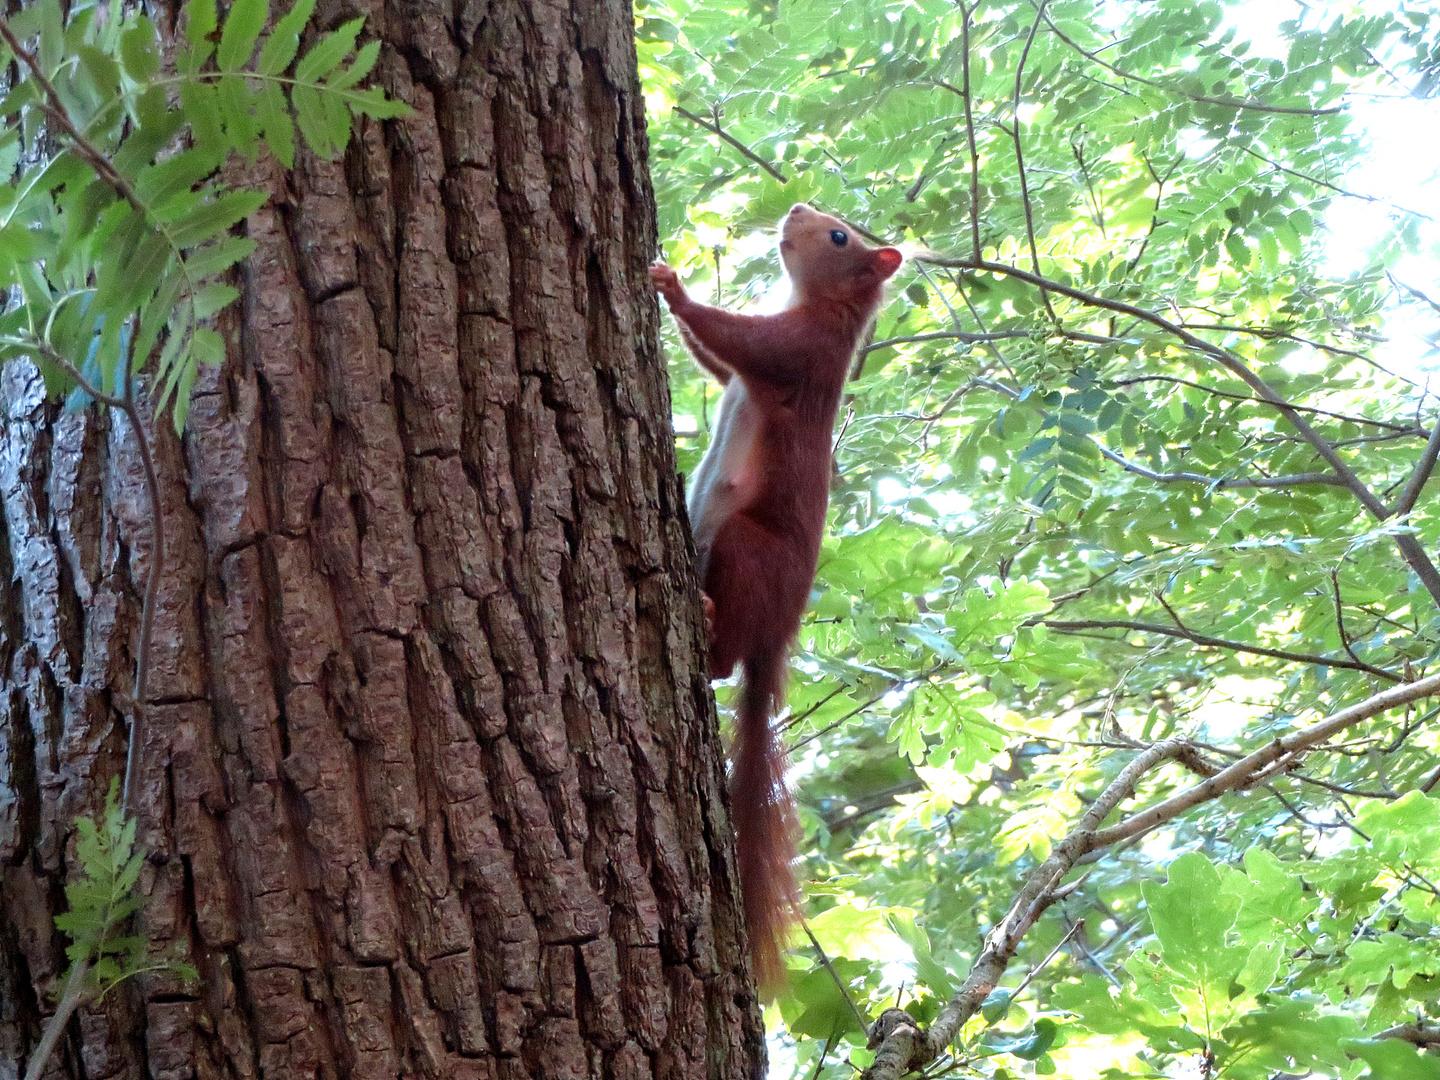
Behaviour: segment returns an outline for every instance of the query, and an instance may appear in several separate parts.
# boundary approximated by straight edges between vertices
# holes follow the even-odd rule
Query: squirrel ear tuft
[[[885,247],[873,251],[873,265],[882,279],[886,279],[895,273],[904,261],[904,257],[899,249],[892,247]]]

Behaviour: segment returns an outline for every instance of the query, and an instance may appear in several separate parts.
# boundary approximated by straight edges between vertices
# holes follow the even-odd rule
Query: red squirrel
[[[724,386],[710,445],[695,473],[686,503],[696,543],[710,639],[711,678],[729,677],[738,661],[742,666],[730,789],[745,914],[756,973],[762,985],[775,986],[781,977],[780,938],[795,914],[798,892],[791,867],[797,830],[793,802],[785,782],[786,756],[769,723],[783,703],[787,650],[798,630],[815,575],[828,504],[833,428],[848,370],[860,338],[880,304],[883,284],[904,261],[897,248],[869,248],[844,221],[797,203],[780,223],[779,251],[793,291],[788,307],[775,315],[741,315],[692,301],[672,268],[659,261],[649,271],[697,362]]]

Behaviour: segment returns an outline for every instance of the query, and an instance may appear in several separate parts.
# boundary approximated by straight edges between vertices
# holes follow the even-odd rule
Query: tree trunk
[[[157,423],[167,544],[137,806],[146,861],[137,927],[160,956],[190,960],[202,977],[141,976],[76,1015],[50,1071],[61,1077],[756,1077],[763,1069],[762,1029],[745,961],[714,709],[709,696],[648,263],[657,251],[628,3],[396,1],[368,9],[322,3],[324,27],[361,13],[386,43],[378,78],[415,110],[407,119],[363,127],[343,164],[306,159],[289,175],[265,157],[234,178],[273,193],[246,226],[259,248],[240,274],[242,299],[222,320],[230,359],[201,375],[184,441]],[[26,364],[0,374],[0,1027],[0,1077],[16,1075],[37,1040],[67,962],[52,920],[74,875],[74,817],[96,814],[123,763],[149,533],[136,443],[118,414],[61,414]]]

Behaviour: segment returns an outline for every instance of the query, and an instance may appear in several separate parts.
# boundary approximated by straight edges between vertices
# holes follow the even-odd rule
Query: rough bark
[[[199,983],[146,975],[77,1014],[50,1074],[71,1077],[754,1077],[763,1065],[763,1043],[738,914],[715,717],[702,662],[699,620],[647,267],[657,247],[628,3],[321,3],[321,27],[361,13],[386,44],[379,79],[415,109],[405,120],[364,127],[343,163],[305,159],[288,175],[264,157],[237,179],[273,193],[245,227],[260,246],[241,274],[242,301],[224,317],[230,359],[201,375],[184,440],[156,424],[167,542],[138,806],[147,858],[138,928],[158,952],[194,963]],[[122,765],[148,536],[137,452],[120,416],[60,414],[26,364],[0,372],[0,1078],[16,1073],[35,1043],[66,962],[53,922],[73,865],[74,817],[95,812]]]

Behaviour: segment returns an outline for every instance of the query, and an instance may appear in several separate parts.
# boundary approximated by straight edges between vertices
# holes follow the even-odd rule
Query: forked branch
[[[941,1011],[933,1025],[923,1030],[905,1010],[887,1009],[871,1028],[871,1046],[877,1050],[874,1062],[862,1075],[862,1080],[897,1080],[904,1073],[923,1069],[946,1050],[1000,980],[1028,930],[1058,897],[1063,879],[1085,855],[1141,835],[1226,792],[1252,786],[1285,771],[1303,755],[1345,729],[1388,710],[1440,692],[1440,673],[1377,694],[1286,736],[1278,738],[1186,790],[1108,828],[1099,827],[1108,816],[1133,795],[1142,778],[1164,762],[1181,758],[1191,747],[1187,740],[1176,738],[1156,743],[1139,752],[1098,796],[1072,830],[1054,848],[1050,857],[1029,875],[1004,918],[987,935],[983,949],[962,986]]]
[[[1372,491],[1324,436],[1294,407],[1234,353],[1193,333],[1190,329],[1145,308],[1077,288],[1010,265],[981,258],[961,259],[921,256],[924,261],[956,269],[987,272],[1017,279],[1055,295],[1063,296],[1089,307],[1115,312],[1158,328],[1176,339],[1190,351],[1212,359],[1247,384],[1259,398],[1276,410],[1330,467],[1339,481],[1377,521],[1387,521],[1395,512]],[[1417,539],[1407,531],[1392,534],[1397,549],[1436,603],[1440,605],[1440,573]]]

